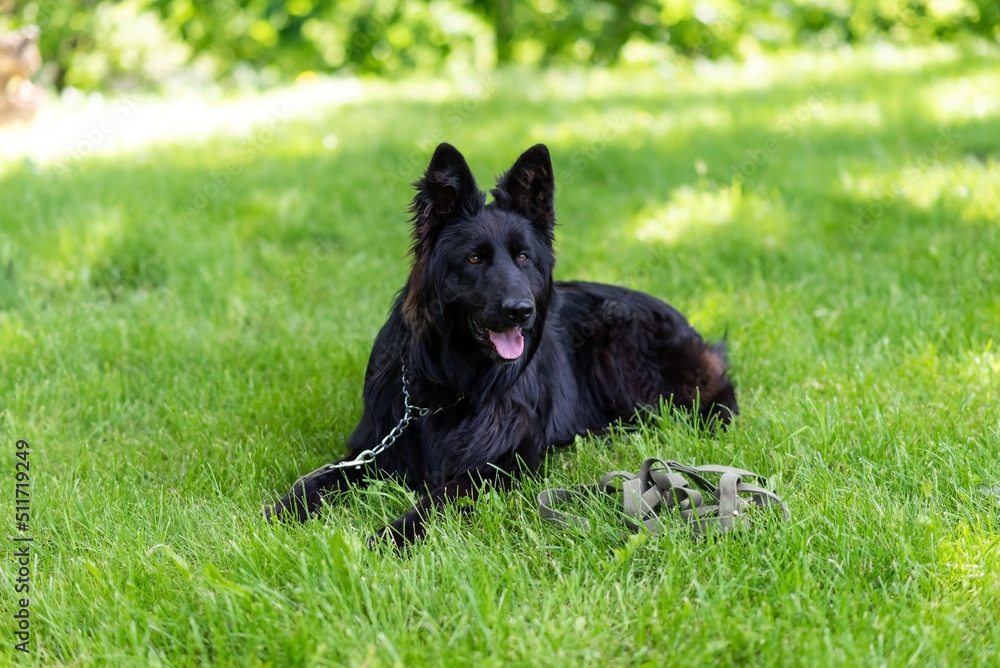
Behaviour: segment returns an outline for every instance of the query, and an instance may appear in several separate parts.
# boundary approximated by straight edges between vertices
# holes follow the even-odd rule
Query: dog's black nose
[[[505,320],[515,325],[519,325],[524,323],[532,316],[534,308],[534,303],[530,300],[512,300],[505,300],[503,304],[503,315]]]

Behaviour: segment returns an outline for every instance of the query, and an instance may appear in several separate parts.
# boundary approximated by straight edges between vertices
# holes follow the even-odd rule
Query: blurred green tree
[[[521,0],[125,0],[61,0],[57,2],[0,0],[0,31],[34,23],[42,28],[41,48],[51,81],[59,88],[70,85],[84,89],[132,85],[141,80],[156,80],[157,73],[191,63],[221,80],[268,83],[306,71],[349,71],[390,75],[418,70],[480,69],[513,62],[534,65],[558,63],[603,64],[618,62],[641,64],[682,57],[744,57],[756,53],[805,46],[824,47],[877,40],[914,43],[975,37],[996,41],[1000,32],[1000,4],[995,0],[788,0],[669,0]]]

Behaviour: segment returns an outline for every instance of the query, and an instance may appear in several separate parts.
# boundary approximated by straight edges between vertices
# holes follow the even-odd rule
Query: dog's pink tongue
[[[489,330],[490,338],[497,352],[502,358],[510,360],[518,358],[522,354],[524,341],[519,328],[513,328],[504,332],[496,332]]]

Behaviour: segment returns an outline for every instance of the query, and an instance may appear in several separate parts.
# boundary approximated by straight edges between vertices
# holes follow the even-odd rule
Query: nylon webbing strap
[[[767,482],[762,476],[739,468],[711,465],[692,467],[652,457],[643,463],[638,475],[629,472],[617,471],[605,474],[598,485],[581,486],[570,489],[549,489],[538,494],[539,513],[543,519],[560,525],[577,527],[590,531],[589,519],[554,509],[555,505],[592,500],[600,494],[622,496],[626,524],[634,531],[647,530],[655,534],[661,533],[668,522],[683,522],[699,536],[712,532],[730,532],[746,523],[749,509],[756,508],[779,508],[783,521],[789,521],[789,512],[786,504],[778,495],[762,486]],[[714,486],[704,474],[719,474],[719,482]],[[760,485],[748,483],[747,479],[757,481]]]

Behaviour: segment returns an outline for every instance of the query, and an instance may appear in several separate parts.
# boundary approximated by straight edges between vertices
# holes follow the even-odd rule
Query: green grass
[[[443,84],[370,84],[362,97],[338,105],[306,107],[275,133],[142,147],[72,162],[66,175],[42,160],[0,162],[0,441],[5,449],[0,522],[12,537],[15,440],[31,442],[32,509],[31,656],[35,665],[945,665],[995,665],[1000,659],[1000,339],[1000,55],[926,50],[766,62],[755,68],[675,73],[507,74],[479,97]],[[450,509],[433,520],[428,539],[403,556],[366,550],[367,535],[408,508],[413,495],[389,483],[359,490],[306,526],[265,526],[257,511],[301,474],[338,455],[360,412],[360,392],[368,349],[407,270],[409,188],[440,138],[464,151],[484,188],[533,142],[549,144],[558,176],[558,276],[626,284],[669,300],[710,338],[726,335],[743,413],[730,432],[707,435],[672,417],[654,420],[636,436],[586,440],[549,458],[544,476],[508,494],[490,494],[467,516]],[[765,473],[790,505],[792,521],[731,538],[694,543],[681,533],[625,539],[607,528],[585,536],[541,523],[531,500],[542,487],[592,482],[605,470],[632,469],[654,454],[690,463],[732,464]],[[13,648],[15,561],[0,565],[0,662],[25,662]],[[231,162],[240,170],[203,202],[196,197]]]

